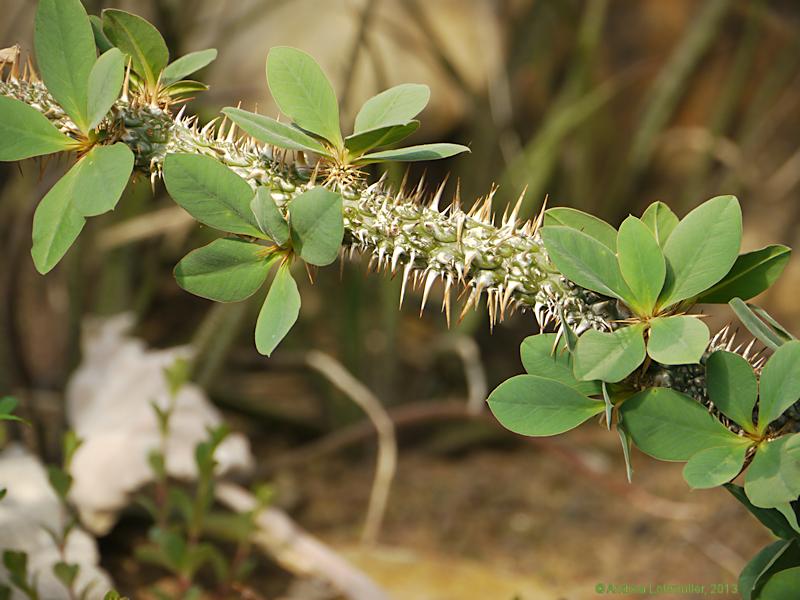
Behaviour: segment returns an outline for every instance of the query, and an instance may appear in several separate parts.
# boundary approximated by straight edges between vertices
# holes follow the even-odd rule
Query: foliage
[[[271,50],[267,59],[267,79],[270,90],[279,108],[294,123],[287,125],[268,117],[231,107],[224,109],[223,113],[250,135],[263,142],[285,149],[313,152],[341,167],[366,165],[372,163],[391,161],[419,161],[445,158],[470,150],[464,146],[443,143],[431,144],[374,152],[378,148],[389,146],[401,141],[419,128],[419,122],[413,119],[427,106],[430,94],[427,86],[416,84],[402,84],[385,91],[366,101],[356,117],[354,132],[345,138],[341,132],[338,102],[332,86],[322,70],[310,55],[291,47],[276,47]]]

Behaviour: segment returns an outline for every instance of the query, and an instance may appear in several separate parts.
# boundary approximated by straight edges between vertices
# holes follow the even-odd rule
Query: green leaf
[[[578,340],[575,354],[574,367],[574,373],[577,378],[583,380],[602,380],[610,383],[621,381],[636,369],[645,358],[645,345],[643,337],[644,328],[641,324],[627,327],[623,327],[612,333],[605,333],[594,330],[587,330]]]
[[[761,580],[774,564],[792,545],[792,541],[779,540],[762,549],[745,567],[741,573],[738,581],[739,591],[743,600],[757,600],[760,596],[756,592],[760,587]],[[769,600],[767,597],[763,600]]]
[[[706,363],[706,380],[709,397],[716,407],[726,416],[749,432],[754,432],[753,413],[758,394],[758,385],[755,373],[749,362],[740,355],[725,351],[715,351],[708,359]]]
[[[191,252],[178,263],[174,272],[178,284],[187,291],[198,296],[220,302],[235,302],[243,300],[255,293],[263,284],[267,276],[273,260],[269,255],[269,248],[237,239],[218,239],[205,246]]]
[[[167,66],[162,73],[161,82],[161,86],[167,86],[180,80],[200,70],[208,65],[217,58],[217,49],[207,49],[202,51],[192,52],[176,60]]]
[[[81,567],[77,564],[72,564],[60,561],[53,564],[53,572],[57,579],[67,588],[72,588]]]
[[[301,301],[297,286],[291,275],[288,264],[283,264],[278,270],[258,317],[255,332],[256,347],[261,354],[269,356],[288,333],[298,318]]]
[[[350,154],[354,156],[359,156],[368,151],[378,147],[390,145],[400,141],[410,135],[418,129],[419,125],[419,121],[413,121],[403,125],[394,125],[365,131],[361,133],[348,136],[345,140],[345,146]]]
[[[758,424],[757,430],[760,434],[765,431],[768,425],[782,415],[784,411],[800,398],[800,341],[793,340],[779,347],[768,361],[762,370],[760,381],[760,394]]]
[[[66,150],[75,145],[73,141],[53,126],[48,119],[35,109],[20,101],[0,94],[0,161],[15,161]]]
[[[767,600],[797,600],[798,590],[800,590],[800,567],[794,567],[776,573],[768,578],[757,598]]]
[[[641,218],[642,222],[649,228],[658,242],[659,246],[663,248],[666,242],[679,222],[678,218],[666,204],[657,200],[649,206],[644,212]]]
[[[290,237],[289,226],[283,215],[272,198],[270,189],[262,186],[258,188],[254,197],[251,203],[251,208],[259,227],[263,233],[270,237],[277,245],[283,246],[289,241]]]
[[[229,107],[221,111],[246,132],[258,140],[276,146],[292,150],[308,151],[330,157],[331,153],[318,141],[297,128],[280,122],[265,116],[260,115],[239,109]]]
[[[553,379],[585,395],[597,395],[601,393],[600,384],[596,381],[578,381],[573,374],[572,359],[570,354],[566,351],[565,342],[563,336],[556,342],[557,334],[547,333],[527,337],[522,343],[520,349],[521,360],[527,374]]]
[[[511,431],[525,436],[547,436],[559,434],[574,428],[593,416],[603,411],[603,403],[588,398],[574,389],[555,380],[532,375],[518,375],[504,382],[490,394],[487,402],[493,414],[502,425]]]
[[[687,396],[667,388],[650,388],[635,395],[623,402],[620,407],[623,418],[634,442],[643,452],[657,459],[667,461],[686,461],[702,450],[723,446],[747,445],[749,440],[741,438],[727,429],[700,404]]]
[[[659,302],[661,306],[668,306],[697,295],[718,282],[728,273],[735,262],[739,251],[742,233],[742,218],[738,200],[732,196],[719,196],[708,201],[693,210],[677,225],[663,247],[667,265],[667,277]]]
[[[316,61],[308,54],[295,48],[282,46],[271,48],[267,58],[267,78],[270,90],[281,112],[288,116],[302,128],[325,139],[338,148],[343,146],[339,120],[339,108],[333,87]]]
[[[547,226],[540,230],[548,255],[559,271],[570,280],[581,286],[605,295],[621,299],[630,298],[632,293],[623,279],[616,256],[611,249],[591,236],[571,227],[557,226]]]
[[[788,539],[798,537],[784,515],[776,509],[768,509],[757,507],[750,502],[743,488],[737,485],[728,483],[723,486],[752,514],[777,537]]]
[[[739,298],[734,298],[728,304],[740,320],[750,333],[772,350],[776,349],[794,338],[784,329],[766,312],[756,307],[747,304]]]
[[[289,216],[292,241],[296,252],[305,261],[316,266],[326,266],[335,260],[340,249],[344,233],[342,196],[336,193],[321,187],[315,187],[295,197],[289,205]]]
[[[644,223],[635,217],[629,215],[620,227],[617,239],[617,252],[619,265],[623,278],[628,285],[632,293],[631,303],[633,308],[643,315],[651,315],[664,283],[666,272],[665,260],[657,241],[651,232]]]
[[[171,98],[175,99],[188,97],[199,92],[203,92],[209,90],[208,85],[197,81],[187,80],[180,80],[162,89],[162,93],[167,95]]]
[[[354,132],[358,134],[375,129],[398,125],[405,125],[422,111],[427,105],[430,98],[430,90],[427,85],[417,84],[401,84],[384,91],[366,101],[361,108],[355,119]]]
[[[11,396],[7,396],[0,398],[0,421],[13,421],[26,423],[28,422],[13,414],[12,414],[18,404],[17,399]]]
[[[754,505],[763,508],[772,508],[785,503],[797,500],[800,495],[800,434],[780,436],[773,440],[761,443],[755,456],[747,471],[744,486],[747,496]]]
[[[565,207],[555,207],[545,211],[544,226],[564,226],[576,229],[594,238],[616,253],[617,238],[618,233],[610,224],[592,215],[576,209]]]
[[[87,114],[88,86],[90,72],[95,62],[96,56],[94,37],[88,16],[80,0],[40,0],[37,9],[34,32],[36,57],[41,74],[48,91],[75,123],[82,132],[88,131],[89,118]]]
[[[617,423],[616,428],[621,444],[623,452],[623,456],[626,467],[626,476],[629,483],[632,483],[633,471],[631,456],[631,437],[624,423],[620,418]]]
[[[604,402],[605,412],[605,416],[607,428],[610,432],[611,427],[612,417],[614,404],[609,393],[607,384],[604,380],[601,384],[602,391],[602,395]]]
[[[93,33],[96,46],[100,53],[104,53],[114,47],[103,31],[102,20],[97,15],[89,15],[89,18]]]
[[[781,513],[795,534],[800,534],[800,522],[798,522],[798,514],[793,507],[792,503],[789,502],[777,505],[774,509]]]
[[[698,303],[727,303],[732,299],[737,297],[743,300],[748,300],[768,289],[778,278],[784,270],[791,254],[791,249],[782,245],[772,245],[758,250],[740,255],[727,275],[717,284],[700,295],[697,300]]]
[[[566,346],[570,353],[574,353],[577,344],[578,336],[569,324],[565,316],[565,312],[563,306],[559,305],[558,309],[559,311],[560,329],[564,337],[566,344]]]
[[[47,468],[49,483],[63,503],[65,501],[73,484],[73,478],[68,472],[54,465],[48,465]]]
[[[412,162],[434,160],[446,158],[465,152],[470,152],[469,148],[463,145],[447,143],[433,143],[377,152],[363,155],[354,163],[357,165],[394,161],[403,162]]]
[[[120,50],[113,48],[101,56],[95,63],[90,73],[88,85],[88,102],[87,117],[89,122],[88,128],[93,129],[104,119],[119,96],[122,88],[124,77],[124,56]]]
[[[650,320],[650,332],[647,348],[648,355],[656,361],[665,365],[697,364],[707,348],[710,336],[708,328],[698,317],[687,315],[659,317]]]
[[[748,450],[748,446],[743,444],[734,446],[722,446],[703,450],[693,455],[684,467],[683,475],[688,485],[694,489],[706,489],[719,486],[735,478],[741,470],[745,460],[745,456]]]
[[[33,246],[31,252],[37,270],[43,274],[51,270],[63,256],[78,236],[85,223],[85,218],[105,213],[115,207],[127,184],[134,165],[134,153],[122,142],[109,146],[96,146],[78,161],[53,187],[42,200],[35,211],[33,222]]]
[[[230,169],[213,158],[201,155],[185,154],[169,154],[164,161],[164,177],[166,188],[173,199],[197,220],[213,228],[232,233],[263,238],[264,234],[260,230],[250,208],[253,192],[248,183]]]
[[[163,37],[153,25],[141,17],[121,10],[107,9],[103,11],[103,31],[111,42],[130,57],[132,62],[132,69],[146,80],[148,88],[154,89],[169,60],[169,52]]]

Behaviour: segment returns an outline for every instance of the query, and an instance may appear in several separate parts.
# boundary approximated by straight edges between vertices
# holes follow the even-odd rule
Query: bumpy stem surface
[[[559,273],[551,263],[537,231],[538,222],[519,223],[515,209],[495,225],[490,194],[468,211],[462,210],[458,196],[445,208],[440,210],[441,188],[425,203],[420,192],[393,191],[381,181],[368,185],[357,178],[344,181],[320,176],[302,160],[287,162],[283,151],[259,144],[246,137],[237,137],[233,126],[211,123],[201,128],[194,117],[177,116],[157,107],[134,105],[122,99],[116,104],[106,130],[110,141],[122,140],[135,152],[137,169],[154,179],[160,175],[164,159],[170,153],[189,153],[213,156],[255,186],[268,186],[275,201],[284,210],[296,195],[314,186],[332,187],[344,197],[345,250],[370,254],[380,269],[403,273],[403,298],[408,282],[422,289],[422,306],[426,304],[432,286],[438,279],[444,283],[443,310],[450,321],[451,297],[456,290],[463,290],[465,298],[462,313],[478,305],[485,294],[492,324],[513,310],[529,310],[542,328],[563,318],[578,334],[590,328],[612,329],[615,321],[628,315],[616,302],[575,285]],[[637,386],[662,385],[687,393],[717,412],[707,399],[704,366],[668,367],[652,364],[645,375],[638,375],[632,383]],[[0,93],[23,101],[45,114],[63,132],[71,134],[77,129],[40,82],[11,78],[0,82]],[[724,338],[717,346],[726,345]]]

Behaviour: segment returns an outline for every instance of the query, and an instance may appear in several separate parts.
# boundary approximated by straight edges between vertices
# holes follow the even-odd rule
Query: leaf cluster
[[[684,313],[696,303],[724,303],[735,297],[748,299],[767,289],[782,272],[790,253],[788,247],[776,245],[739,255],[742,232],[741,209],[733,196],[720,196],[703,203],[681,220],[663,203],[655,202],[639,218],[628,216],[617,231],[602,220],[567,207],[547,210],[541,235],[551,261],[567,278],[585,288],[617,300],[632,317],[612,332],[588,331],[579,338],[575,350],[574,374],[581,380],[601,380],[612,383],[624,380],[648,358],[665,365],[698,364],[709,342],[709,329],[698,317]]]
[[[414,162],[446,158],[469,150],[466,146],[444,143],[428,144],[395,149],[379,150],[398,143],[416,131],[420,122],[414,118],[427,106],[430,95],[429,87],[418,84],[402,84],[391,88],[367,100],[357,114],[353,133],[345,137],[341,131],[339,107],[333,87],[321,68],[310,55],[292,47],[273,47],[267,57],[266,71],[269,88],[281,112],[291,120],[288,124],[269,117],[232,107],[225,108],[222,112],[254,138],[280,148],[313,153],[324,160],[343,167],[358,167],[373,163],[392,161]]]

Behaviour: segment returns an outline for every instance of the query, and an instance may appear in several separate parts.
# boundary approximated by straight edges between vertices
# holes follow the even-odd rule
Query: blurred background
[[[271,360],[257,355],[251,339],[259,301],[218,306],[180,291],[170,271],[186,252],[210,241],[214,233],[183,220],[158,182],[154,194],[145,178],[131,185],[115,213],[93,219],[61,265],[45,277],[36,274],[29,254],[32,211],[66,163],[41,174],[39,164],[0,166],[0,391],[16,395],[33,427],[8,430],[7,439],[20,439],[46,460],[56,460],[67,419],[64,397],[71,376],[82,363],[81,336],[87,319],[132,314],[132,334],[152,349],[194,344],[193,378],[236,431],[248,438],[256,462],[248,477],[271,483],[274,503],[401,599],[593,598],[596,583],[733,583],[747,561],[769,538],[724,491],[689,492],[681,478],[681,467],[634,455],[635,481],[628,485],[617,437],[592,422],[562,438],[526,441],[498,428],[481,406],[488,390],[520,371],[518,343],[536,330],[531,315],[517,315],[491,330],[482,308],[448,330],[435,300],[420,319],[418,295],[398,311],[399,281],[368,274],[366,261],[349,261],[301,283],[303,306],[299,323]],[[498,184],[497,211],[524,192],[523,216],[534,216],[543,202],[586,210],[617,225],[629,213],[639,214],[653,200],[666,201],[680,216],[712,195],[736,194],[745,212],[744,251],[772,243],[796,244],[800,229],[800,5],[785,0],[125,0],[85,0],[90,14],[114,6],[151,19],[165,36],[173,57],[212,46],[221,54],[201,77],[212,86],[187,108],[206,122],[229,104],[276,115],[266,85],[263,64],[269,47],[288,44],[308,51],[322,64],[340,97],[346,130],[364,99],[402,81],[429,84],[433,97],[412,142],[449,141],[468,144],[473,152],[444,163],[413,166],[407,184],[433,190],[450,173],[446,197],[460,180],[462,198],[468,203]],[[377,444],[372,428],[349,394],[307,363],[310,350],[322,351],[378,400],[395,424],[400,454],[376,545],[359,545],[373,482]],[[101,562],[125,593],[134,595],[156,575],[125,556],[145,530],[126,515],[100,539]],[[793,259],[778,284],[757,301],[795,333],[800,333],[800,261]],[[31,52],[34,1],[1,0],[0,48],[17,43]],[[275,566],[261,577],[269,598],[287,588],[287,575]],[[712,315],[713,330],[733,318],[723,309]],[[124,385],[106,387],[124,403]],[[389,181],[399,185],[403,170],[389,172]]]

